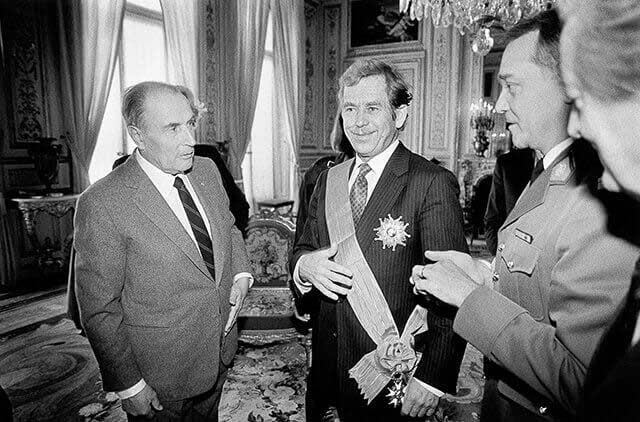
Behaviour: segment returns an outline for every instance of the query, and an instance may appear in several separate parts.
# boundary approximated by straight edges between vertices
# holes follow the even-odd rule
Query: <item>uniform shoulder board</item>
[[[571,161],[569,157],[565,157],[553,167],[552,172],[550,176],[550,184],[564,184],[572,173],[572,168]]]

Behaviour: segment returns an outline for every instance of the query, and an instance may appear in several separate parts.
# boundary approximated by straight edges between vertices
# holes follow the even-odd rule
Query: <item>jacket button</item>
[[[337,334],[338,333],[334,332],[332,334],[334,338],[337,338]]]
[[[492,275],[492,281],[496,282],[499,281],[500,277],[498,273],[496,272],[495,271]]]
[[[505,246],[505,245],[506,244],[502,243],[498,246],[497,250],[500,252],[502,252],[504,250]]]
[[[540,406],[538,410],[541,415],[545,415],[547,413],[548,409],[546,406]]]
[[[514,262],[512,261],[508,261],[507,263],[507,267],[510,269],[512,269],[514,266]]]

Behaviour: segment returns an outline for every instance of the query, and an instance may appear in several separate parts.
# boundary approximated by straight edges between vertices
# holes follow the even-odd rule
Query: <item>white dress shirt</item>
[[[200,252],[198,244],[192,229],[185,210],[177,190],[173,185],[176,177],[180,177],[183,181],[186,188],[192,197],[198,210],[201,215],[206,227],[208,233],[211,239],[211,227],[205,211],[188,178],[181,174],[177,175],[173,175],[166,173],[158,168],[143,157],[137,148],[133,155],[145,173],[149,178],[196,245]],[[142,379],[133,386],[123,391],[116,393],[121,400],[132,397],[144,389],[147,383]],[[242,272],[234,275],[234,282],[245,277],[249,278],[250,282],[250,288],[253,283],[253,278],[251,274],[246,272]]]
[[[550,149],[542,158],[543,162],[543,166],[545,170],[551,165],[556,158],[573,144],[574,140],[570,137],[561,142]]]

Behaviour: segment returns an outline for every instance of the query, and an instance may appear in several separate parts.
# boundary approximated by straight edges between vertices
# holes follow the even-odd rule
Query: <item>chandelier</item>
[[[431,17],[434,27],[448,27],[452,24],[463,35],[467,33],[474,33],[471,46],[474,52],[483,56],[487,54],[493,46],[493,39],[490,34],[489,27],[496,26],[508,30],[514,26],[521,18],[531,16],[541,11],[555,7],[557,0],[399,0],[399,8],[401,13],[409,12],[411,20],[421,20]]]

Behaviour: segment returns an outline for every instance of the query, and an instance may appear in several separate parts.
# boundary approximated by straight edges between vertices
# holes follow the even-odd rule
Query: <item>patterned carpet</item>
[[[118,401],[113,395],[102,392],[97,365],[86,339],[78,335],[71,321],[65,319],[54,325],[44,325],[36,330],[10,338],[0,338],[0,383],[8,393],[14,406],[15,421],[86,421],[121,422],[126,420]],[[304,422],[305,361],[304,350],[297,342],[260,347],[242,346],[226,383],[220,407],[220,421],[225,422]],[[446,406],[449,422],[477,421],[483,385],[481,355],[474,349],[468,347],[458,384],[459,395],[451,400],[453,404]]]

